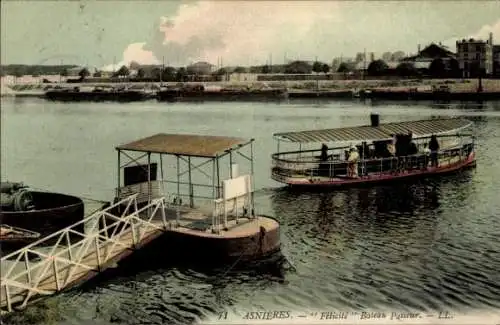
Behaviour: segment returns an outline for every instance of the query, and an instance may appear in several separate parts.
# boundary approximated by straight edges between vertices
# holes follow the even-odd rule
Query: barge
[[[88,101],[93,101],[97,102],[108,101],[126,102],[143,101],[151,98],[151,95],[142,90],[124,89],[112,88],[110,89],[102,87],[96,87],[91,90],[83,90],[79,87],[72,88],[53,90],[46,91],[44,95],[46,99],[54,101],[65,101],[69,102]]]
[[[276,101],[283,100],[288,98],[288,93],[286,89],[276,89],[272,88],[268,89],[219,89],[217,90],[207,89],[203,86],[185,87],[168,89],[164,89],[157,92],[157,97],[158,101],[167,101],[171,102],[184,101]]]

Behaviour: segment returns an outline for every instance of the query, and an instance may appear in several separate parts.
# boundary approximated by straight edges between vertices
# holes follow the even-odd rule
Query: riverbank
[[[181,85],[203,85],[207,88],[257,89],[270,88],[286,88],[289,93],[295,93],[315,91],[334,91],[334,92],[367,90],[402,91],[410,91],[415,89],[419,92],[427,92],[432,90],[433,86],[447,85],[451,92],[457,92],[461,93],[476,92],[478,85],[478,79],[406,79],[402,80],[333,80],[311,81],[279,81],[251,82],[247,81],[233,82],[186,82]],[[68,83],[36,84],[22,84],[10,85],[2,84],[1,91],[1,96],[31,97],[43,97],[44,92],[57,86],[65,88],[82,87],[113,87],[120,86],[131,87],[137,89],[145,88],[151,90],[158,89],[162,86],[175,86],[182,84],[176,82],[153,83],[133,82],[125,83],[88,83],[82,84]],[[500,79],[482,79],[483,92],[500,92]]]

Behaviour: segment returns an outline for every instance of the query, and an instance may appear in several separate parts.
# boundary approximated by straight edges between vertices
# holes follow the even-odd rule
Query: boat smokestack
[[[380,118],[378,113],[372,113],[370,114],[371,126],[374,127],[378,127],[380,123]]]

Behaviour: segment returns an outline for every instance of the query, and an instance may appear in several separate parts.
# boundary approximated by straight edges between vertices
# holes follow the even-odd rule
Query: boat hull
[[[475,153],[471,152],[466,158],[455,163],[440,167],[428,167],[424,169],[419,169],[407,170],[399,172],[394,172],[390,171],[363,176],[356,178],[334,178],[323,177],[301,178],[284,178],[273,175],[273,179],[279,182],[284,183],[294,188],[323,188],[327,187],[332,188],[342,188],[349,187],[368,186],[391,182],[405,181],[410,179],[434,177],[457,172],[464,169],[476,167]]]
[[[414,100],[437,101],[471,101],[492,100],[496,100],[500,98],[500,92],[429,92],[422,92],[400,91],[380,91],[374,90],[369,93],[364,93],[363,98],[394,100]]]
[[[283,90],[248,91],[199,91],[177,90],[174,89],[170,90],[165,90],[157,92],[157,97],[158,101],[168,101],[172,102],[181,101],[265,101],[286,99],[288,96],[287,92]]]
[[[48,235],[82,220],[84,216],[84,202],[80,198],[73,196],[64,194],[48,192],[30,191],[36,210],[30,211],[0,211],[0,223],[29,230],[40,233],[42,237]],[[84,225],[82,222],[80,231],[84,231]]]
[[[131,91],[109,92],[91,92],[69,91],[49,91],[45,93],[45,97],[49,100],[56,101],[66,101],[70,102],[85,101],[95,101],[99,102],[104,101],[118,101],[123,102],[142,101],[150,98],[149,97],[148,94],[138,91]]]

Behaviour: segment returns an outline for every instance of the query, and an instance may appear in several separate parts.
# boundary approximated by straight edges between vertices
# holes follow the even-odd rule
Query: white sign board
[[[236,178],[225,180],[223,182],[223,200],[229,200],[233,199],[249,194],[251,191],[251,179],[250,175],[243,175]]]

